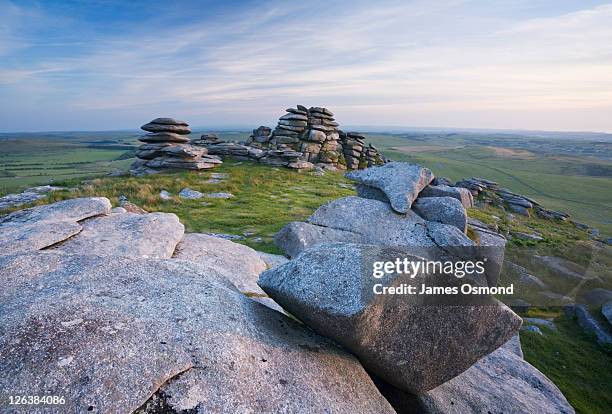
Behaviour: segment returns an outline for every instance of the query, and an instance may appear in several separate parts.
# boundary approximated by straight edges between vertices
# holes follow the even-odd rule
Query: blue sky
[[[0,1],[0,131],[101,130],[135,128],[154,117],[171,116],[188,120],[193,126],[214,127],[273,125],[285,108],[299,104],[330,107],[342,125],[351,125],[612,131],[612,3],[593,1],[548,1],[526,0],[470,1],[452,0],[422,1],[201,1],[197,2],[139,1]]]

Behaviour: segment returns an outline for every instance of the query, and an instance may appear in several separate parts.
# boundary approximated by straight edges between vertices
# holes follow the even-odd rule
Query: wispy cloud
[[[200,125],[218,125],[271,123],[287,105],[302,103],[332,107],[342,123],[517,128],[612,130],[612,121],[601,116],[612,111],[612,4],[583,9],[578,1],[574,10],[555,13],[553,8],[543,16],[507,12],[499,13],[483,4],[451,0],[438,2],[413,1],[361,2],[272,2],[239,8],[219,17],[174,25],[161,18],[122,27],[118,33],[87,31],[80,40],[72,32],[66,47],[61,46],[63,38],[46,39],[54,42],[53,53],[33,47],[41,36],[22,33],[20,23],[0,32],[0,53],[8,57],[0,66],[0,92],[10,100],[0,104],[0,129],[20,129],[123,128],[155,116],[170,115],[185,117]],[[37,23],[43,26],[53,20],[36,9]],[[34,113],[38,115],[24,128],[17,126]],[[26,15],[29,11],[13,7],[13,15]],[[74,22],[65,17],[66,31]]]

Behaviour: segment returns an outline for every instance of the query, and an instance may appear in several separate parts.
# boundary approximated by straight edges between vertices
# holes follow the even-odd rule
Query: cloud
[[[0,91],[23,100],[35,85],[36,105],[56,106],[56,119],[65,122],[66,114],[81,114],[85,126],[107,125],[116,113],[118,129],[164,113],[190,117],[192,123],[222,125],[270,122],[288,105],[299,103],[330,106],[348,122],[364,124],[427,125],[449,126],[450,121],[476,127],[486,112],[488,122],[499,128],[612,129],[612,124],[601,120],[600,112],[612,108],[612,4],[533,18],[494,11],[462,1],[420,2],[391,1],[374,4],[370,2],[270,2],[237,10],[214,19],[174,25],[163,18],[120,29],[120,33],[89,33],[82,43],[43,57],[29,56],[24,65],[0,66]],[[542,126],[530,112],[546,114]],[[556,126],[551,124],[554,113],[564,113]],[[506,113],[513,113],[512,124],[508,124]],[[581,115],[571,119],[572,108]],[[585,111],[594,113],[592,119],[584,116]],[[2,112],[11,113],[11,107],[1,108]]]

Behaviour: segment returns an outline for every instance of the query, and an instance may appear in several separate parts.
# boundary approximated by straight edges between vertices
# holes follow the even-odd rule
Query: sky
[[[153,118],[168,116],[186,120],[194,126],[211,128],[273,126],[285,108],[297,105],[329,107],[341,125],[589,131],[612,132],[612,3],[584,0],[408,1],[315,1],[92,1],[0,1],[0,132],[134,129]]]

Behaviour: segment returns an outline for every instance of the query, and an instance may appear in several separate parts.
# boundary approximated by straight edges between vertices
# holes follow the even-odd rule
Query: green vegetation
[[[612,384],[612,348],[597,345],[595,338],[584,333],[573,318],[564,315],[556,318],[554,322],[558,329],[554,331],[544,327],[540,327],[544,335],[531,332],[521,332],[521,342],[526,360],[541,371],[555,383],[578,413],[589,414],[608,414],[612,406],[612,393],[610,393],[610,384]],[[531,310],[526,316],[535,317],[550,317],[555,315]]]
[[[282,168],[276,168],[248,162],[240,163],[229,161],[211,171],[167,173],[143,177],[107,177],[90,180],[80,185],[76,191],[63,191],[52,193],[50,198],[39,202],[43,203],[82,196],[107,196],[115,206],[119,203],[119,196],[124,195],[132,202],[149,211],[163,211],[177,214],[186,227],[186,232],[209,232],[239,235],[248,234],[243,243],[262,251],[279,253],[272,241],[272,236],[288,222],[303,220],[324,202],[354,193],[348,180],[340,173],[327,173],[324,178],[309,172],[299,172]],[[205,193],[220,192],[230,192],[236,197],[229,199],[209,199],[185,200],[178,197],[178,192],[186,187]],[[207,183],[211,173],[228,173],[228,178],[219,183]],[[173,194],[172,200],[164,201],[158,195],[162,189]],[[77,180],[62,183],[68,186],[78,185]],[[348,185],[348,190],[338,184]]]

